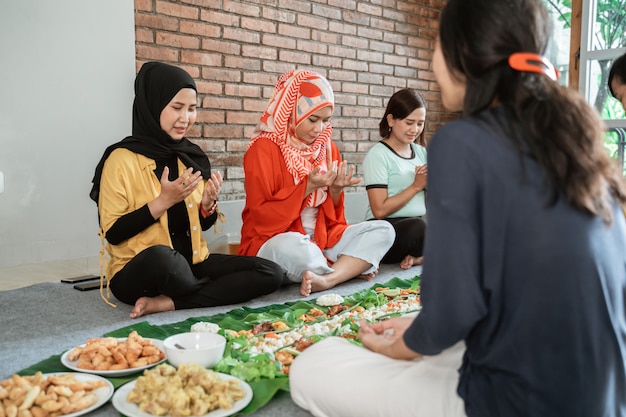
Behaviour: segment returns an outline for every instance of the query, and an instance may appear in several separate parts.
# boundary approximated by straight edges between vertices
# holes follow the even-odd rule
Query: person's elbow
[[[386,214],[383,209],[378,207],[377,208],[373,208],[371,209],[373,217],[377,220],[380,220],[386,218]]]
[[[105,233],[105,238],[108,243],[112,245],[116,245],[120,244],[126,240],[126,237],[124,236],[120,233],[116,233],[116,231],[114,230],[110,230]]]

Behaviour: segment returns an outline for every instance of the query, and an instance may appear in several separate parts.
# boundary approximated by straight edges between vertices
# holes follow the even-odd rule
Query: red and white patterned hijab
[[[334,107],[334,94],[329,82],[321,75],[315,72],[307,70],[291,70],[281,76],[276,83],[275,90],[254,132],[250,145],[260,138],[267,138],[278,145],[280,149],[288,170],[292,174],[295,185],[306,178],[311,170],[319,166],[322,172],[326,171],[332,162],[330,142],[332,131],[330,122],[312,144],[307,144],[296,137],[295,131],[298,125],[313,113],[322,108],[328,106]],[[327,188],[322,188],[311,194],[306,206],[316,207],[323,203],[327,195]]]

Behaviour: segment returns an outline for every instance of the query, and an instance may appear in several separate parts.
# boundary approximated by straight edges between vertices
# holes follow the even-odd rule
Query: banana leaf
[[[282,320],[289,324],[293,325],[299,316],[313,307],[320,308],[311,300],[282,303],[255,308],[243,307],[215,315],[189,318],[181,322],[163,325],[152,325],[145,321],[136,323],[108,333],[102,336],[120,337],[127,337],[131,331],[136,330],[141,336],[162,340],[171,335],[189,331],[192,325],[198,322],[210,322],[218,324],[222,329],[231,329],[236,331],[249,329],[260,322]],[[242,410],[239,414],[251,414],[263,407],[279,393],[289,391],[289,382],[287,376],[278,376],[274,378],[264,378],[260,380],[248,382],[253,392],[253,399],[247,407]],[[394,278],[383,284],[375,284],[370,289],[362,290],[344,298],[351,303],[356,303],[371,294],[371,289],[378,287],[401,288],[416,288],[419,284],[420,276],[410,279]],[[18,372],[22,376],[35,374],[38,370],[44,373],[61,372],[69,371],[60,361],[62,354],[52,356]],[[116,389],[140,376],[142,371],[123,377],[113,377],[107,378]]]

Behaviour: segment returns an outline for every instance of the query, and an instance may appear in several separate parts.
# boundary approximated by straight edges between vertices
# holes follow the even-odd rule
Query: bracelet
[[[201,202],[200,206],[200,210],[203,217],[204,218],[205,218],[211,215],[216,211],[218,203],[217,200],[214,200],[214,202],[208,211],[205,210],[203,205]]]

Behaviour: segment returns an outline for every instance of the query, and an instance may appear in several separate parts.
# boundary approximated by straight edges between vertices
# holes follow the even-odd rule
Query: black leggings
[[[272,261],[252,256],[212,254],[202,263],[190,266],[184,256],[168,246],[158,245],[146,249],[137,255],[130,261],[110,280],[110,288],[115,297],[126,304],[134,305],[137,299],[144,296],[152,297],[160,295],[169,296],[174,302],[176,309],[184,309],[241,303],[250,299],[276,291],[280,286],[285,275],[283,269]]]
[[[392,225],[396,233],[396,237],[392,246],[380,262],[386,264],[399,263],[408,255],[415,257],[420,257],[423,253],[424,239],[426,224],[424,220],[420,217],[405,217],[401,218],[388,218],[384,219]]]

